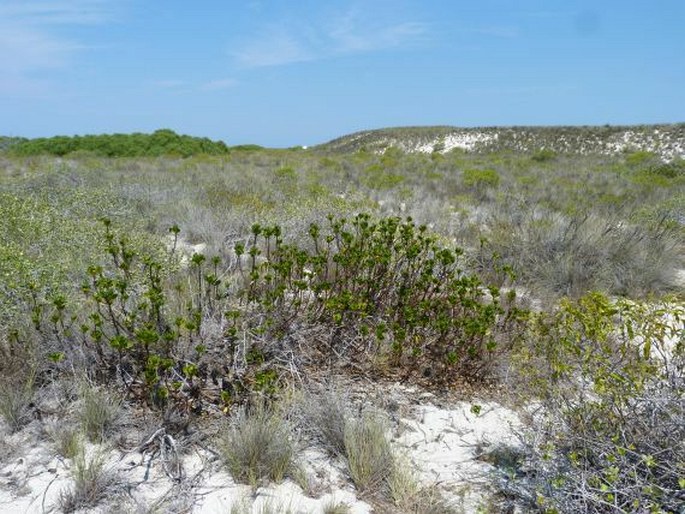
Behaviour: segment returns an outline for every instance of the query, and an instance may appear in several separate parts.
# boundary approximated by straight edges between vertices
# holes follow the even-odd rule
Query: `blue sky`
[[[268,146],[310,145],[358,130],[391,126],[449,124],[455,126],[625,124],[685,121],[685,0],[469,0],[303,0],[242,0],[0,0],[0,135],[34,137],[50,135],[150,131],[160,128],[223,140],[230,144],[256,143]]]

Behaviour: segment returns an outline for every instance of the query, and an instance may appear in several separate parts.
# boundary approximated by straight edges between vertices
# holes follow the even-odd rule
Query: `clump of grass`
[[[348,514],[352,511],[349,505],[344,503],[337,503],[330,501],[332,502],[326,503],[323,507],[323,514]]]
[[[455,512],[454,508],[449,504],[435,487],[426,487],[420,484],[408,460],[403,458],[394,450],[388,437],[386,424],[378,414],[364,413],[360,418],[351,420],[346,424],[345,435],[345,452],[350,476],[361,494],[378,503],[379,511],[402,512],[417,514],[446,514]]]
[[[2,380],[0,383],[0,415],[5,421],[11,432],[15,432],[19,430],[28,423],[31,419],[30,411],[29,407],[32,402],[34,395],[34,379],[32,374],[23,380]]]
[[[256,511],[255,509],[255,505],[244,499],[241,502],[235,503],[231,506],[230,514],[294,514],[294,511],[290,507],[286,507],[284,504],[267,501],[258,506]]]
[[[237,412],[230,427],[220,441],[220,452],[224,462],[235,480],[255,486],[261,480],[266,479],[279,482],[294,469],[295,446],[290,428],[282,416],[271,408],[259,404],[250,411],[242,409]]]
[[[90,509],[111,494],[117,480],[116,475],[110,470],[106,470],[104,456],[101,452],[91,456],[87,456],[85,448],[81,445],[73,459],[71,472],[74,483],[72,488],[61,493],[59,499],[59,506],[64,513],[70,513],[82,509]]]
[[[523,283],[533,287],[542,295],[549,294],[579,297],[591,290],[600,290],[622,295],[637,295],[669,289],[671,271],[680,265],[681,259],[676,231],[664,221],[648,226],[630,224],[614,217],[584,213],[564,214],[537,208],[526,212],[500,213],[493,217],[487,245],[482,246],[488,256],[494,251],[517,271]]]
[[[337,390],[324,390],[326,391],[308,393],[301,405],[304,421],[303,429],[324,449],[333,456],[345,456],[345,429],[348,418],[348,403],[345,397]]]
[[[63,423],[48,425],[46,430],[49,437],[52,441],[58,454],[68,459],[73,459],[78,453],[82,445],[82,433],[73,427],[64,427]]]
[[[386,426],[377,415],[365,413],[359,419],[349,420],[345,427],[345,452],[349,474],[355,485],[363,494],[374,494],[378,492],[386,493],[387,482],[391,474],[394,463],[394,455],[389,441],[386,435]]]
[[[361,494],[371,500],[383,512],[410,512],[416,514],[448,513],[454,511],[435,487],[427,487],[420,484],[407,459],[398,454],[391,444],[387,423],[381,413],[368,411],[353,414],[348,399],[336,389],[312,393],[305,397],[305,403],[302,429],[328,452],[344,460],[350,477]]]
[[[81,398],[81,405],[78,414],[80,424],[84,433],[91,442],[100,442],[106,439],[112,432],[121,416],[122,408],[121,399],[103,390],[102,388],[84,384],[81,388],[80,394]]]

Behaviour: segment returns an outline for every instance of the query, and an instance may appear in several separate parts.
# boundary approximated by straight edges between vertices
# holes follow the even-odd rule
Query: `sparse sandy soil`
[[[211,440],[195,437],[186,446],[179,440],[178,452],[161,452],[163,438],[152,439],[139,428],[131,428],[129,432],[122,431],[116,445],[87,447],[90,455],[101,451],[106,461],[105,468],[116,475],[116,485],[96,509],[87,509],[78,512],[118,513],[157,512],[229,513],[233,505],[252,505],[252,512],[261,512],[265,505],[277,511],[308,514],[323,512],[326,506],[341,504],[349,506],[349,512],[359,514],[373,512],[371,505],[359,499],[342,463],[328,457],[316,448],[303,448],[297,457],[304,476],[295,483],[291,480],[254,489],[234,482],[212,449]],[[516,444],[514,432],[521,422],[515,412],[491,401],[483,402],[450,401],[412,387],[393,384],[380,393],[377,389],[363,399],[357,392],[355,402],[384,409],[392,420],[394,446],[415,470],[422,484],[436,486],[451,503],[467,512],[473,512],[488,499],[488,475],[496,468],[479,458],[486,447],[501,444]],[[60,496],[72,486],[70,461],[60,456],[45,433],[45,420],[35,420],[20,432],[5,436],[0,474],[0,513],[60,513]],[[384,406],[379,406],[376,399],[382,397]],[[148,445],[132,443],[137,439]]]

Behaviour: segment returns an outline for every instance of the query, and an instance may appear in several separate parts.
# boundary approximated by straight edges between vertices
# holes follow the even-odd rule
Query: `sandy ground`
[[[234,482],[209,445],[194,445],[181,454],[176,466],[168,464],[174,460],[161,458],[159,439],[145,449],[135,448],[127,451],[120,448],[89,446],[88,455],[100,454],[106,461],[105,468],[115,476],[115,487],[97,507],[78,511],[103,513],[188,512],[207,514],[229,513],[234,505],[251,506],[251,512],[259,514],[266,505],[276,512],[299,514],[322,513],[325,507],[340,504],[348,505],[350,513],[359,514],[373,512],[371,505],[359,499],[342,463],[329,458],[317,449],[307,448],[297,457],[304,476],[296,483],[291,480],[254,489]],[[386,394],[398,408],[389,414],[394,420],[393,443],[398,451],[414,469],[423,484],[437,486],[446,498],[465,512],[475,512],[479,504],[486,501],[488,476],[495,468],[478,458],[486,447],[506,443],[517,444],[513,433],[519,422],[516,413],[493,402],[440,402],[431,394],[395,384]],[[0,447],[0,513],[60,513],[60,497],[72,487],[72,461],[59,457],[41,422],[34,421],[20,432],[9,435],[3,426],[4,439]]]

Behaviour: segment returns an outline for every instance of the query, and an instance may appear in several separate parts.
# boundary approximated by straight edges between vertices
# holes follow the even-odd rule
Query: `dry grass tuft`
[[[83,431],[87,437],[92,442],[101,442],[111,435],[122,415],[122,403],[121,399],[99,387],[92,386],[88,384],[82,384],[80,392],[81,405],[78,414],[79,421]]]
[[[374,496],[379,493],[387,496],[387,482],[391,476],[394,463],[394,455],[387,434],[387,427],[377,415],[364,413],[361,418],[349,420],[345,427],[345,452],[349,474],[358,490],[363,494]]]
[[[71,472],[74,483],[72,488],[61,493],[59,499],[59,506],[64,513],[69,513],[84,509],[91,509],[111,494],[117,482],[117,477],[115,473],[105,468],[105,461],[103,453],[97,453],[88,457],[85,449],[82,445],[73,460]]]
[[[226,432],[219,442],[219,449],[224,462],[237,482],[247,483],[254,486],[261,480],[266,479],[278,482],[282,481],[287,474],[292,472],[294,468],[295,446],[290,427],[280,414],[260,404],[249,411],[243,408],[237,412]]]
[[[10,432],[15,432],[19,430],[29,422],[32,418],[30,410],[30,406],[34,397],[34,378],[32,374],[22,379],[16,379],[0,380],[0,415],[4,420],[9,428]]]

